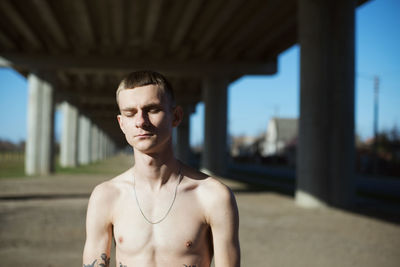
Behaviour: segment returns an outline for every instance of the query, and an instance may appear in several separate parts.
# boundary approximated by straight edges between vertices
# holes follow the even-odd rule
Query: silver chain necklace
[[[134,191],[136,202],[141,213],[143,217],[148,223],[153,224],[157,224],[161,222],[167,217],[173,206],[176,198],[178,186],[179,185],[182,178],[181,170],[179,168],[179,175],[177,183],[175,189],[174,195],[172,201],[172,202],[165,215],[160,219],[154,222],[148,219],[144,213],[139,203],[139,202],[136,191],[136,180],[134,176],[133,177],[133,183]]]

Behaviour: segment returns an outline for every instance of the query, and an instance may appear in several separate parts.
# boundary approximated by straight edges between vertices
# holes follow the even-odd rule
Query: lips
[[[148,137],[154,135],[150,133],[145,133],[141,134],[135,135],[135,137]]]

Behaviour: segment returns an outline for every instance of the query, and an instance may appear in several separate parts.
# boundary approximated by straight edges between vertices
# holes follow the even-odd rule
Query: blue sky
[[[355,78],[356,98],[356,131],[364,139],[373,136],[373,78],[376,74],[380,80],[379,111],[379,130],[391,129],[395,124],[400,128],[400,18],[400,0],[374,0],[365,4],[356,10],[356,74]],[[230,84],[228,92],[228,132],[233,135],[256,135],[266,130],[268,121],[272,116],[289,117],[299,117],[299,47],[295,45],[283,53],[279,57],[278,73],[270,76],[246,76]],[[0,69],[0,138],[17,142],[26,138],[26,124],[27,84],[25,78],[9,69]],[[191,118],[191,144],[198,144],[202,142],[204,105],[199,104]],[[59,135],[62,116],[57,112],[56,119],[56,133]]]

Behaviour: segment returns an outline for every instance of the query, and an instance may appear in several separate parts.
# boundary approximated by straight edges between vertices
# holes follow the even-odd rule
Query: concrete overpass
[[[226,94],[228,83],[244,75],[269,75],[277,72],[277,55],[298,42],[301,47],[301,98],[296,200],[299,204],[307,206],[331,205],[346,206],[352,203],[354,175],[354,17],[356,5],[365,1],[348,0],[328,1],[296,0],[281,1],[275,0],[194,0],[188,1],[154,0],[113,1],[99,0],[32,0],[22,1],[0,0],[0,66],[13,68],[27,77],[29,85],[28,126],[26,157],[26,171],[28,175],[47,174],[53,170],[54,162],[53,150],[54,106],[61,103],[65,118],[61,148],[61,161],[64,166],[74,166],[96,160],[110,154],[125,143],[115,119],[118,112],[114,92],[121,77],[132,70],[151,69],[166,74],[176,90],[177,102],[183,106],[188,117],[196,103],[203,101],[205,105],[205,125],[202,169],[220,175],[226,173],[227,146]],[[178,128],[178,157],[184,160],[189,154],[189,119]]]

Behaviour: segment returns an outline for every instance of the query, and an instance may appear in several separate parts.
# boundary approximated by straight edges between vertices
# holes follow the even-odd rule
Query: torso
[[[157,224],[151,224],[147,222],[141,213],[135,199],[133,188],[133,181],[127,176],[128,172],[110,181],[113,187],[117,187],[119,194],[114,199],[112,224],[116,247],[116,266],[180,266],[201,267],[210,266],[212,255],[212,240],[211,231],[205,216],[202,198],[204,194],[199,193],[210,178],[198,177],[194,179],[185,176],[178,188],[176,199],[169,213],[164,220]],[[142,210],[146,216],[155,221],[163,217],[170,206],[173,194],[166,192],[165,197],[157,201],[156,197],[153,204],[151,198],[139,193]]]

